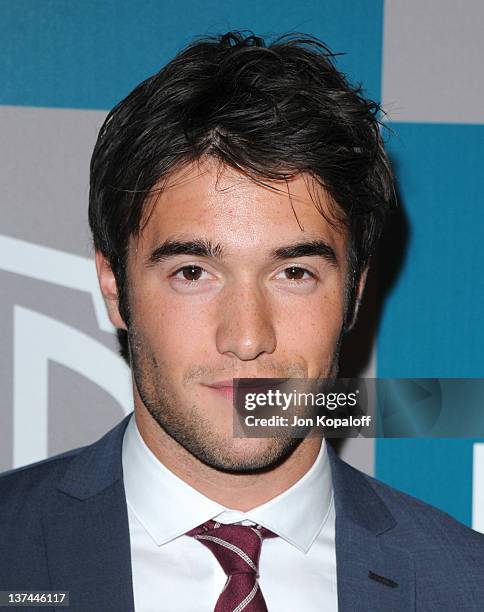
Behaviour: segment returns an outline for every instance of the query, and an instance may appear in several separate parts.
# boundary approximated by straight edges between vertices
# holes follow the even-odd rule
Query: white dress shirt
[[[280,495],[246,513],[229,509],[198,492],[166,468],[147,447],[139,432],[133,415],[124,434],[122,461],[127,502],[131,549],[133,588],[136,612],[212,612],[226,581],[226,576],[212,552],[192,537],[186,536],[186,532],[210,519],[223,523],[260,524],[280,536],[263,540],[259,562],[259,584],[267,605],[269,612],[337,612],[337,596],[335,542],[335,517],[330,467],[324,438],[316,461],[302,478]]]

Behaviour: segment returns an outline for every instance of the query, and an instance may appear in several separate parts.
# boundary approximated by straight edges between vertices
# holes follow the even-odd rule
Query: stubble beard
[[[134,381],[141,400],[149,413],[161,429],[184,449],[205,465],[226,473],[241,474],[251,474],[269,471],[282,463],[297,449],[304,439],[287,436],[267,439],[265,444],[258,447],[257,451],[244,452],[242,448],[235,448],[233,439],[224,437],[215,431],[212,423],[202,415],[196,405],[187,407],[170,384],[154,353],[134,327],[130,325],[128,333],[130,360]],[[336,376],[341,339],[340,335],[331,363],[327,376]]]

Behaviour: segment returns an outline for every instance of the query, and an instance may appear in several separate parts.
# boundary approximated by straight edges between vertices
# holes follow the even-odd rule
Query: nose
[[[248,283],[242,285],[236,283],[232,288],[226,288],[226,294],[221,298],[218,314],[218,323],[216,333],[216,343],[218,351],[222,354],[232,356],[244,361],[252,360],[264,353],[270,354],[274,352],[277,344],[270,305],[267,298],[259,288]]]

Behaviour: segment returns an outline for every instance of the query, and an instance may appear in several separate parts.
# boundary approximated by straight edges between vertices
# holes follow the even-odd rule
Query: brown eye
[[[285,270],[286,275],[289,280],[303,280],[304,276],[304,274],[308,271],[300,267],[292,266]]]
[[[203,270],[198,266],[191,265],[193,266],[185,266],[178,271],[182,273],[184,279],[188,281],[195,281],[199,280],[202,274]]]

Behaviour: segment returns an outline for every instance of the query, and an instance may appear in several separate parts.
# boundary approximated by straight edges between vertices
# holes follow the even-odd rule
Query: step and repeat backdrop
[[[89,159],[98,131],[108,110],[138,83],[155,72],[195,36],[245,28],[267,37],[295,30],[318,36],[340,55],[336,62],[353,82],[361,82],[368,96],[383,102],[391,135],[388,144],[398,181],[400,208],[388,227],[375,265],[358,329],[349,338],[344,352],[348,373],[391,378],[421,377],[483,378],[484,228],[483,168],[484,148],[484,41],[479,28],[484,19],[484,4],[479,0],[338,0],[196,1],[146,0],[137,3],[118,0],[0,0],[0,35],[3,43],[0,58],[0,347],[0,470],[17,467],[95,440],[132,410],[129,370],[120,357],[116,336],[107,318],[97,285],[87,221]],[[340,454],[356,466],[398,488],[441,508],[484,533],[484,439],[349,439],[341,445]]]

